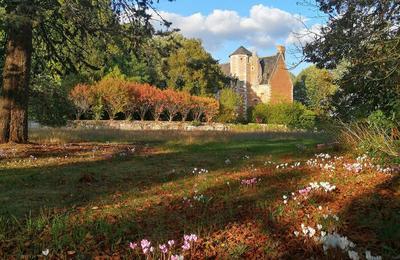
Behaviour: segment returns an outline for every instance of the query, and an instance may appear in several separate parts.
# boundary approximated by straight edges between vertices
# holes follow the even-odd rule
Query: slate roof
[[[279,55],[274,55],[276,56],[272,56],[260,58],[260,62],[262,71],[262,77],[261,84],[268,84],[270,78],[275,67],[276,66]]]
[[[243,55],[252,56],[252,53],[244,47],[242,46],[240,46],[237,50],[230,55],[230,56],[237,55]]]
[[[262,79],[260,84],[268,84],[269,80],[276,65],[279,55],[274,55],[276,56],[271,56],[260,58],[260,63],[262,71]],[[220,64],[221,71],[227,76],[231,76],[230,71],[230,63],[226,63],[224,64]]]

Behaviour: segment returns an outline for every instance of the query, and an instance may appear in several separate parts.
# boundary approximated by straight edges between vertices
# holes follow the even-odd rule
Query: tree
[[[28,139],[27,118],[28,98],[32,60],[32,56],[40,50],[46,50],[41,53],[56,64],[53,69],[59,71],[61,67],[76,73],[81,65],[94,69],[99,69],[90,63],[89,56],[84,47],[91,40],[91,36],[105,35],[104,40],[114,33],[129,36],[132,49],[137,48],[146,37],[154,32],[150,22],[151,15],[146,12],[153,2],[152,0],[100,0],[70,1],[48,0],[0,0],[0,8],[6,11],[0,17],[0,30],[4,27],[6,34],[6,48],[2,79],[2,90],[0,100],[0,143],[11,141],[23,144]],[[121,18],[128,24],[120,24]]]
[[[100,94],[102,100],[102,104],[104,104],[104,108],[107,112],[110,119],[113,120],[118,113],[122,113],[127,110],[130,101],[129,94],[127,86],[127,82],[121,79],[109,77],[106,77],[103,79],[94,86],[97,90],[96,92]]]
[[[220,111],[219,120],[223,122],[236,122],[239,116],[239,110],[242,105],[242,99],[240,95],[232,89],[230,88],[225,88],[220,91],[219,97],[220,109]]]
[[[162,90],[155,88],[154,87],[154,91],[152,99],[153,99],[153,107],[151,110],[151,112],[155,121],[159,121],[160,118],[165,109],[165,104],[167,99],[166,92],[165,94]]]
[[[31,83],[29,103],[29,117],[43,125],[52,126],[61,126],[65,125],[69,117],[74,113],[72,104],[68,97],[68,90],[58,81],[48,75],[36,74]]]
[[[156,91],[154,87],[148,84],[134,84],[133,86],[135,98],[135,102],[136,103],[132,104],[135,108],[139,115],[141,120],[144,121],[148,112],[152,111],[151,110],[154,106],[154,95],[155,91]]]
[[[180,95],[177,91],[171,89],[168,89],[164,90],[165,99],[164,104],[165,102],[165,110],[166,110],[168,115],[169,121],[173,121],[174,117],[178,114],[179,111]]]
[[[216,99],[212,98],[209,98],[205,97],[204,99],[203,97],[204,108],[205,106],[204,113],[203,111],[206,122],[211,122],[219,112],[219,108],[220,108],[219,103]]]
[[[90,97],[91,91],[89,86],[85,84],[77,84],[71,91],[69,95],[69,99],[71,100],[75,107],[76,115],[76,119],[79,120],[83,114],[84,114],[89,111],[89,110],[91,106]]]
[[[210,96],[215,94],[226,84],[225,77],[221,71],[216,60],[213,59],[211,55],[204,50],[199,40],[191,39],[182,39],[181,48],[179,48],[169,56],[166,63],[167,68],[167,84],[175,89],[188,92],[193,95]]]
[[[190,113],[194,105],[193,101],[192,103],[192,98],[189,93],[185,92],[178,92],[178,103],[177,101],[178,107],[178,112],[181,116],[181,118],[183,122],[187,120]]]
[[[218,114],[219,110],[219,105],[218,101],[213,98],[194,96],[192,96],[193,108],[192,106],[193,119],[196,121],[201,121],[203,117],[204,117],[207,122],[211,122],[214,117]]]
[[[294,86],[294,98],[298,101],[305,105],[314,112],[318,115],[325,115],[330,107],[330,98],[336,93],[337,87],[333,82],[333,77],[332,73],[325,69],[319,69],[315,66],[310,66],[302,71],[296,78]]]
[[[318,67],[330,69],[341,67],[342,75],[337,81],[339,89],[334,98],[336,113],[344,119],[366,118],[373,111],[380,109],[390,118],[394,120],[400,120],[400,33],[399,29],[400,17],[400,6],[397,0],[389,0],[385,1],[379,0],[364,1],[344,0],[315,0],[319,8],[330,19],[316,38],[305,46],[304,51],[307,61],[316,63]]]

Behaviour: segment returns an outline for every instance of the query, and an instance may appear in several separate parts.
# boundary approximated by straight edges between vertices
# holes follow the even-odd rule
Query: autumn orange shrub
[[[210,122],[218,115],[220,106],[219,102],[216,99],[212,98],[203,98],[204,114],[203,112],[206,121],[209,122]]]
[[[123,113],[126,111],[130,101],[129,96],[128,88],[126,87],[128,83],[122,79],[114,78],[105,78],[100,81],[94,86],[97,91],[100,95],[102,100],[104,103],[104,108],[108,114],[112,121],[118,113]]]
[[[166,101],[165,103],[166,98],[166,94],[161,90],[157,88],[154,88],[153,92],[153,106],[151,110],[152,115],[155,121],[159,121],[160,118],[165,109]]]
[[[178,92],[172,89],[167,89],[163,91],[165,96],[164,105],[165,103],[165,109],[168,115],[169,121],[173,121],[174,117],[178,114],[179,110],[179,97],[180,99],[179,92]]]
[[[70,98],[76,106],[78,120],[84,112],[85,113],[91,109],[96,119],[100,119],[105,110],[112,121],[118,113],[123,113],[126,119],[130,119],[134,113],[137,113],[143,122],[149,113],[157,122],[165,111],[170,122],[180,115],[182,121],[186,121],[190,113],[192,113],[194,120],[200,121],[204,118],[209,123],[218,113],[219,103],[216,99],[205,97],[192,96],[186,92],[182,92],[171,89],[161,90],[148,84],[143,84],[128,82],[124,80],[116,78],[105,78],[92,86],[79,84],[70,92]]]
[[[193,119],[196,121],[201,121],[201,119],[204,113],[205,109],[206,109],[203,100],[204,102],[204,97],[192,96],[192,100],[193,108],[192,106]]]
[[[137,113],[139,114],[141,120],[144,121],[147,113],[152,111],[151,110],[154,106],[155,100],[154,96],[156,91],[156,88],[148,84],[133,84],[133,91],[135,99],[135,103],[133,104]]]
[[[190,113],[194,106],[193,99],[192,101],[192,97],[189,93],[185,92],[178,92],[178,111],[181,116],[182,121],[186,121]]]
[[[78,84],[73,88],[69,94],[69,98],[73,103],[75,106],[76,115],[76,119],[79,120],[81,116],[90,110],[91,104],[90,100],[91,90],[89,85],[83,84]]]

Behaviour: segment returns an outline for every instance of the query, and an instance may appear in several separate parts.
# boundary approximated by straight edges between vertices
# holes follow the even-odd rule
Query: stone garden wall
[[[82,120],[76,121],[69,121],[67,127],[69,128],[92,129],[109,129],[132,130],[168,130],[191,131],[228,131],[251,132],[291,132],[288,128],[282,125],[254,124],[249,124],[245,125],[237,124],[209,123],[203,123],[199,126],[195,125],[191,122],[179,122],[175,121],[171,122],[165,121],[130,121],[108,120],[102,120],[98,121],[94,120]]]
[[[109,129],[132,130],[172,130],[195,131],[225,131],[230,130],[230,126],[225,124],[219,123],[204,123],[199,126],[195,126],[190,122],[182,122],[150,121],[128,121],[106,120],[102,120],[98,121],[94,120],[80,120],[78,121],[69,121],[67,127],[75,128],[88,129]]]

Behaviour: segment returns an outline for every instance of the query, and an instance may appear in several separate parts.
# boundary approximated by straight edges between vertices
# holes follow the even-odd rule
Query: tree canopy
[[[4,53],[2,76],[3,81],[0,102],[0,142],[12,141],[17,142],[27,142],[27,116],[30,82],[31,75],[47,74],[53,75],[81,74],[82,70],[95,70],[100,71],[107,55],[98,55],[102,53],[111,54],[115,51],[114,46],[127,46],[127,53],[132,53],[155,32],[151,22],[152,17],[147,9],[153,9],[154,0],[86,0],[82,1],[42,0],[0,0],[0,42],[6,34],[5,45],[0,52]],[[161,22],[167,25],[169,24],[160,17]]]
[[[298,101],[305,105],[314,112],[318,115],[323,115],[327,113],[330,106],[330,100],[333,94],[335,94],[337,87],[333,82],[333,76],[331,72],[325,69],[319,69],[315,66],[310,66],[302,71],[296,78],[294,84],[294,98]]]
[[[213,59],[211,55],[204,50],[200,41],[195,39],[181,39],[181,45],[182,47],[171,53],[166,62],[168,67],[167,74],[167,82],[168,86],[181,90],[187,91],[195,95],[201,95],[205,96],[210,95],[215,95],[219,89],[223,87],[226,82],[223,74],[220,69],[217,61]]]
[[[399,30],[400,22],[400,6],[397,0],[382,1],[378,0],[365,1],[345,0],[316,0],[321,11],[328,15],[329,21],[326,26],[322,27],[320,34],[316,39],[305,46],[304,51],[307,61],[316,63],[318,67],[333,69],[340,68],[341,72],[336,81],[340,88],[334,99],[337,114],[343,118],[350,119],[366,117],[372,112],[379,109],[383,111],[394,120],[400,120],[400,34]]]

